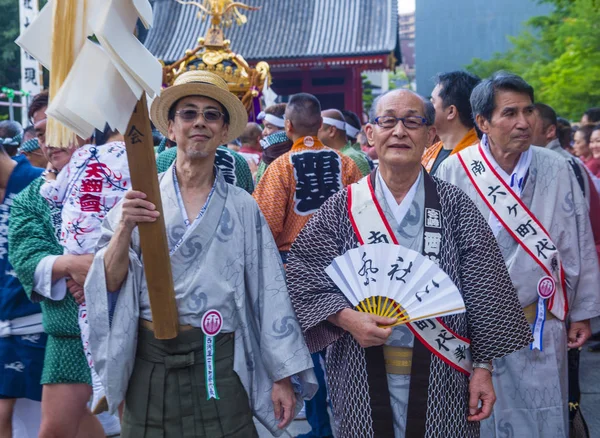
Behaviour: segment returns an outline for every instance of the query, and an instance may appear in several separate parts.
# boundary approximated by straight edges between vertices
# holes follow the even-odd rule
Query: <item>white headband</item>
[[[279,128],[283,128],[285,127],[285,123],[284,119],[271,114],[266,114],[265,112],[261,112],[258,116],[258,120],[263,120]]]
[[[327,117],[323,117],[323,123],[326,124],[336,127],[338,129],[346,131],[346,123],[342,121],[335,119]]]
[[[349,137],[356,138],[358,133],[360,132],[360,129],[358,129],[354,127],[347,123],[346,124],[346,132]]]

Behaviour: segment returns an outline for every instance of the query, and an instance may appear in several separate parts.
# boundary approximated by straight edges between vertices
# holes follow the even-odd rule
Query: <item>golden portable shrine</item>
[[[163,64],[163,87],[171,86],[179,75],[187,71],[202,70],[213,72],[223,78],[228,85],[230,91],[240,98],[248,113],[250,120],[255,120],[260,111],[260,97],[264,87],[270,85],[271,81],[270,66],[263,61],[257,63],[255,67],[251,67],[242,55],[234,53],[230,48],[231,40],[225,39],[224,29],[229,27],[234,23],[240,26],[244,25],[248,19],[241,11],[245,10],[254,11],[260,9],[242,3],[229,0],[204,0],[199,2],[177,1],[184,5],[190,4],[196,6],[199,10],[197,14],[198,19],[203,20],[210,19],[210,25],[204,37],[199,37],[197,48],[186,50],[182,58],[168,65]]]

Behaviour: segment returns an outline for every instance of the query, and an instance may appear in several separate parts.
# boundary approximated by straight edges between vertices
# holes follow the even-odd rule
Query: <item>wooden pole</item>
[[[172,276],[170,259],[158,178],[151,127],[145,92],[137,103],[129,123],[125,137],[126,148],[130,171],[131,180],[133,189],[146,193],[148,201],[152,202],[160,213],[159,218],[153,223],[143,223],[138,226],[140,235],[141,247],[154,327],[154,334],[157,339],[172,339],[177,336],[179,324]]]

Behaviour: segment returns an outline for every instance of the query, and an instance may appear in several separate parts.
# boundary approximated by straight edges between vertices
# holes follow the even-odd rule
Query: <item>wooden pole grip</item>
[[[159,218],[153,223],[142,223],[138,225],[145,275],[147,283],[154,329],[154,334],[157,339],[172,339],[177,336],[179,324],[166,231],[155,157],[152,133],[145,92],[137,103],[124,136],[125,140],[131,179],[133,189],[145,193],[148,201],[152,202],[160,213]]]

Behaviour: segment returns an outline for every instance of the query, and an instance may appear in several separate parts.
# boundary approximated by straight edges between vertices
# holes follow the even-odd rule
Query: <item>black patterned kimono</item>
[[[326,362],[329,388],[339,436],[352,438],[382,436],[374,424],[371,395],[373,388],[369,388],[365,350],[346,332],[327,321],[327,317],[345,308],[352,308],[351,304],[324,271],[334,258],[360,245],[348,215],[348,197],[346,188],[330,198],[310,220],[293,245],[287,268],[288,285],[293,305],[300,321],[308,347],[313,352],[327,348]],[[526,321],[497,244],[486,221],[469,198],[455,186],[433,178],[427,184],[436,189],[444,219],[440,266],[449,276],[461,292],[467,309],[466,313],[441,318],[456,333],[471,340],[471,354],[474,362],[483,362],[502,357],[526,346],[531,340],[531,331]],[[425,425],[427,437],[479,437],[479,423],[468,422],[468,377],[431,355]],[[430,179],[427,173],[423,173],[423,178]]]

